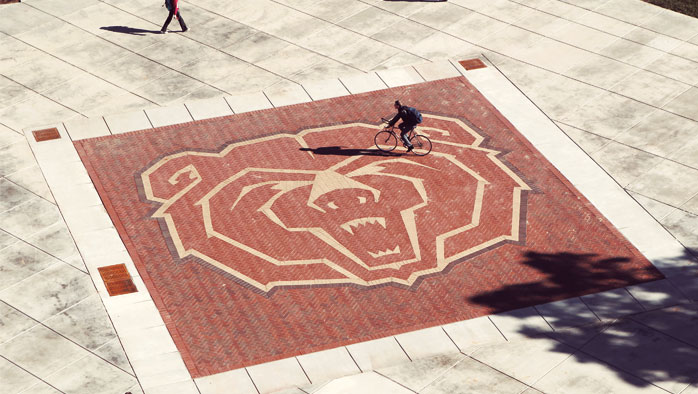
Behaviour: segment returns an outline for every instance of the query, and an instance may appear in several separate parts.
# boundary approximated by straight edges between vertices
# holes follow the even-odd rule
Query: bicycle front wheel
[[[412,152],[418,156],[424,156],[428,154],[432,149],[432,144],[430,140],[426,136],[422,135],[415,135],[415,138],[411,141],[414,148]]]
[[[380,150],[384,152],[389,152],[395,149],[397,145],[397,139],[394,133],[391,133],[387,131],[379,131],[375,136],[374,140],[376,147]]]

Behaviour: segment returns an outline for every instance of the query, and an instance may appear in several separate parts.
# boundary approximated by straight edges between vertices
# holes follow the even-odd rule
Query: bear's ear
[[[168,156],[143,172],[141,176],[146,198],[152,201],[164,203],[177,198],[183,194],[201,181],[201,176],[194,165],[186,156],[171,159]]]

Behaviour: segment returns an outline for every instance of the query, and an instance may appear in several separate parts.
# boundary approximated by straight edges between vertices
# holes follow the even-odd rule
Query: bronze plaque
[[[466,70],[470,70],[488,67],[479,59],[477,58],[474,59],[472,59],[464,60],[459,62]]]
[[[129,272],[124,264],[119,264],[103,267],[99,267],[98,270],[104,282],[110,296],[113,296],[137,292],[137,289],[131,278]]]
[[[57,128],[50,128],[48,129],[35,130],[32,132],[36,141],[39,142],[48,140],[59,139],[60,135]]]

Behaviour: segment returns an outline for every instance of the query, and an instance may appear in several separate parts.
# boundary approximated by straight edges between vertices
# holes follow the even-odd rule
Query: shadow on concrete
[[[556,325],[554,332],[530,327],[521,328],[518,332],[531,339],[554,339],[552,351],[572,355],[566,363],[577,363],[582,365],[570,364],[551,379],[559,383],[559,379],[566,379],[564,386],[569,391],[573,386],[581,392],[595,392],[603,386],[604,390],[621,390],[605,373],[598,374],[598,367],[606,368],[621,381],[635,387],[657,386],[670,392],[679,393],[689,385],[698,383],[698,293],[698,261],[687,250],[684,255],[655,262],[659,267],[677,265],[668,271],[678,276],[675,283],[682,281],[689,286],[675,286],[671,294],[657,293],[652,295],[661,299],[671,299],[680,303],[676,306],[653,309],[645,303],[643,312],[632,314],[617,320],[606,320],[582,326],[561,328]],[[472,301],[497,308],[508,297],[525,297],[532,303],[542,303],[567,292],[568,286],[576,286],[575,281],[592,285],[597,281],[615,280],[613,272],[626,259],[618,258],[598,260],[597,268],[590,272],[585,272],[584,264],[597,257],[593,255],[565,253],[551,254],[528,252],[524,263],[548,274],[545,281],[513,285],[488,294],[473,296]],[[627,279],[646,277],[646,271],[639,270],[627,273]],[[609,301],[607,308],[614,308],[613,303]],[[584,365],[594,365],[587,370]],[[540,357],[539,353],[530,357]]]
[[[363,155],[368,156],[376,156],[397,157],[402,156],[406,153],[396,152],[383,152],[377,149],[366,149],[346,148],[339,146],[325,146],[327,147],[307,148],[301,148],[298,150],[312,152],[313,154],[324,155],[351,156]]]
[[[161,32],[158,30],[148,30],[123,26],[104,26],[99,28],[102,30],[105,30],[118,33],[134,35],[143,36],[147,34],[158,34]]]

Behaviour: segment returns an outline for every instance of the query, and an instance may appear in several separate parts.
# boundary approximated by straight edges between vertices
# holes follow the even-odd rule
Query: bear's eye
[[[359,197],[358,198],[360,204],[364,204],[366,201],[366,197],[361,196]]]
[[[338,206],[332,201],[327,204],[328,207],[332,209],[338,209]]]

